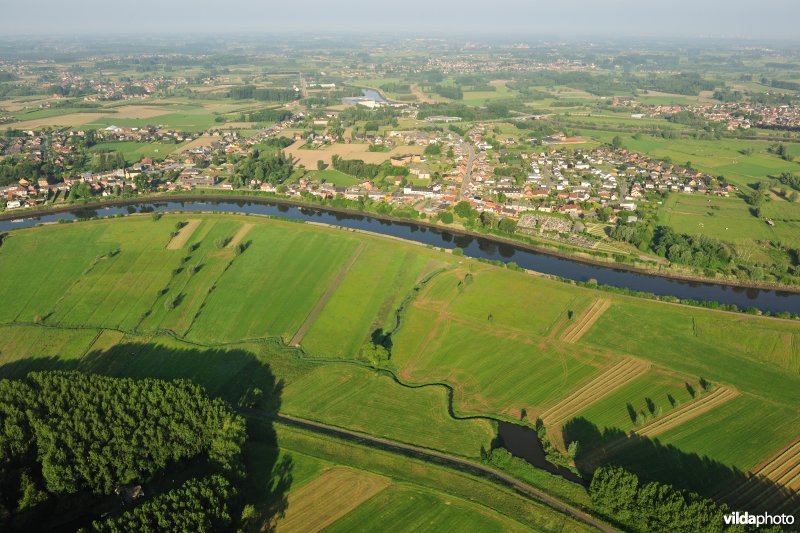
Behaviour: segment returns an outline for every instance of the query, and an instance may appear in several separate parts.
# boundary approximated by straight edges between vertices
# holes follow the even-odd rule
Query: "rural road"
[[[372,436],[288,415],[274,414],[252,409],[239,409],[243,414],[254,418],[272,421],[319,433],[323,433],[348,440],[360,442],[382,449],[410,453],[423,458],[432,459],[450,466],[463,467],[472,471],[487,475],[495,481],[514,488],[528,496],[548,506],[598,530],[609,533],[617,530],[588,514],[545,493],[517,479],[485,465],[431,450],[399,442]]]
[[[467,146],[469,154],[465,169],[464,177],[462,183],[459,193],[457,197],[457,201],[462,200],[464,195],[471,180],[472,168],[474,163],[475,153],[473,145],[470,143],[465,143]]]

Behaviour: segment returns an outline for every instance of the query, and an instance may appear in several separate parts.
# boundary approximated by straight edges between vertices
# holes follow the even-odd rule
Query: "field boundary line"
[[[560,338],[564,342],[571,343],[575,343],[580,340],[583,336],[605,312],[611,306],[611,301],[605,298],[601,298],[593,301],[586,311],[572,324],[565,329]]]
[[[343,265],[329,284],[325,291],[299,328],[288,344],[291,347],[298,347],[309,330],[332,296],[365,248],[366,244],[362,242],[351,255],[347,262]]]

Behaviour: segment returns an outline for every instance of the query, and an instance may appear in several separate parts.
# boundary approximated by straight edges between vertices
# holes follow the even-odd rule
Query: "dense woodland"
[[[162,472],[175,471],[191,460],[201,472],[214,472],[231,480],[244,476],[241,453],[246,437],[244,422],[221,400],[211,400],[201,388],[187,381],[140,380],[113,378],[75,372],[34,372],[22,380],[0,379],[0,522],[13,529],[56,526],[62,513],[74,519],[83,508],[87,517],[97,516],[95,510],[105,508],[111,515],[110,525],[99,528],[113,530],[114,516],[124,510],[115,496],[125,485],[145,485]],[[222,507],[232,489],[217,479],[212,479],[184,485],[181,498],[186,529],[196,529],[207,520],[220,520],[224,513],[213,510]],[[126,522],[157,523],[156,511],[160,513],[177,505],[173,496],[166,495],[138,508]],[[213,497],[218,505],[198,514]]]

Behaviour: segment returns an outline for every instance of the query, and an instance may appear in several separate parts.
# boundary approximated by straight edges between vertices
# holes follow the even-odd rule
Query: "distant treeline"
[[[246,122],[282,122],[291,118],[293,115],[291,111],[280,109],[263,109],[261,110],[248,112],[244,112],[239,115],[239,121]]]
[[[300,99],[301,95],[299,91],[292,89],[266,88],[258,88],[253,85],[244,85],[231,88],[229,92],[229,97],[233,99],[254,99],[264,101],[287,102]]]

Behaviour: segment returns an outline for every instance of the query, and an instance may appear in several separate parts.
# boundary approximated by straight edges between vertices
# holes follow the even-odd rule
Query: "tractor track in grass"
[[[357,249],[353,252],[351,256],[338,272],[316,304],[304,321],[289,343],[289,347],[298,347],[307,333],[313,325],[316,319],[323,310],[325,306],[350,270],[366,246],[364,243],[359,243]]]

